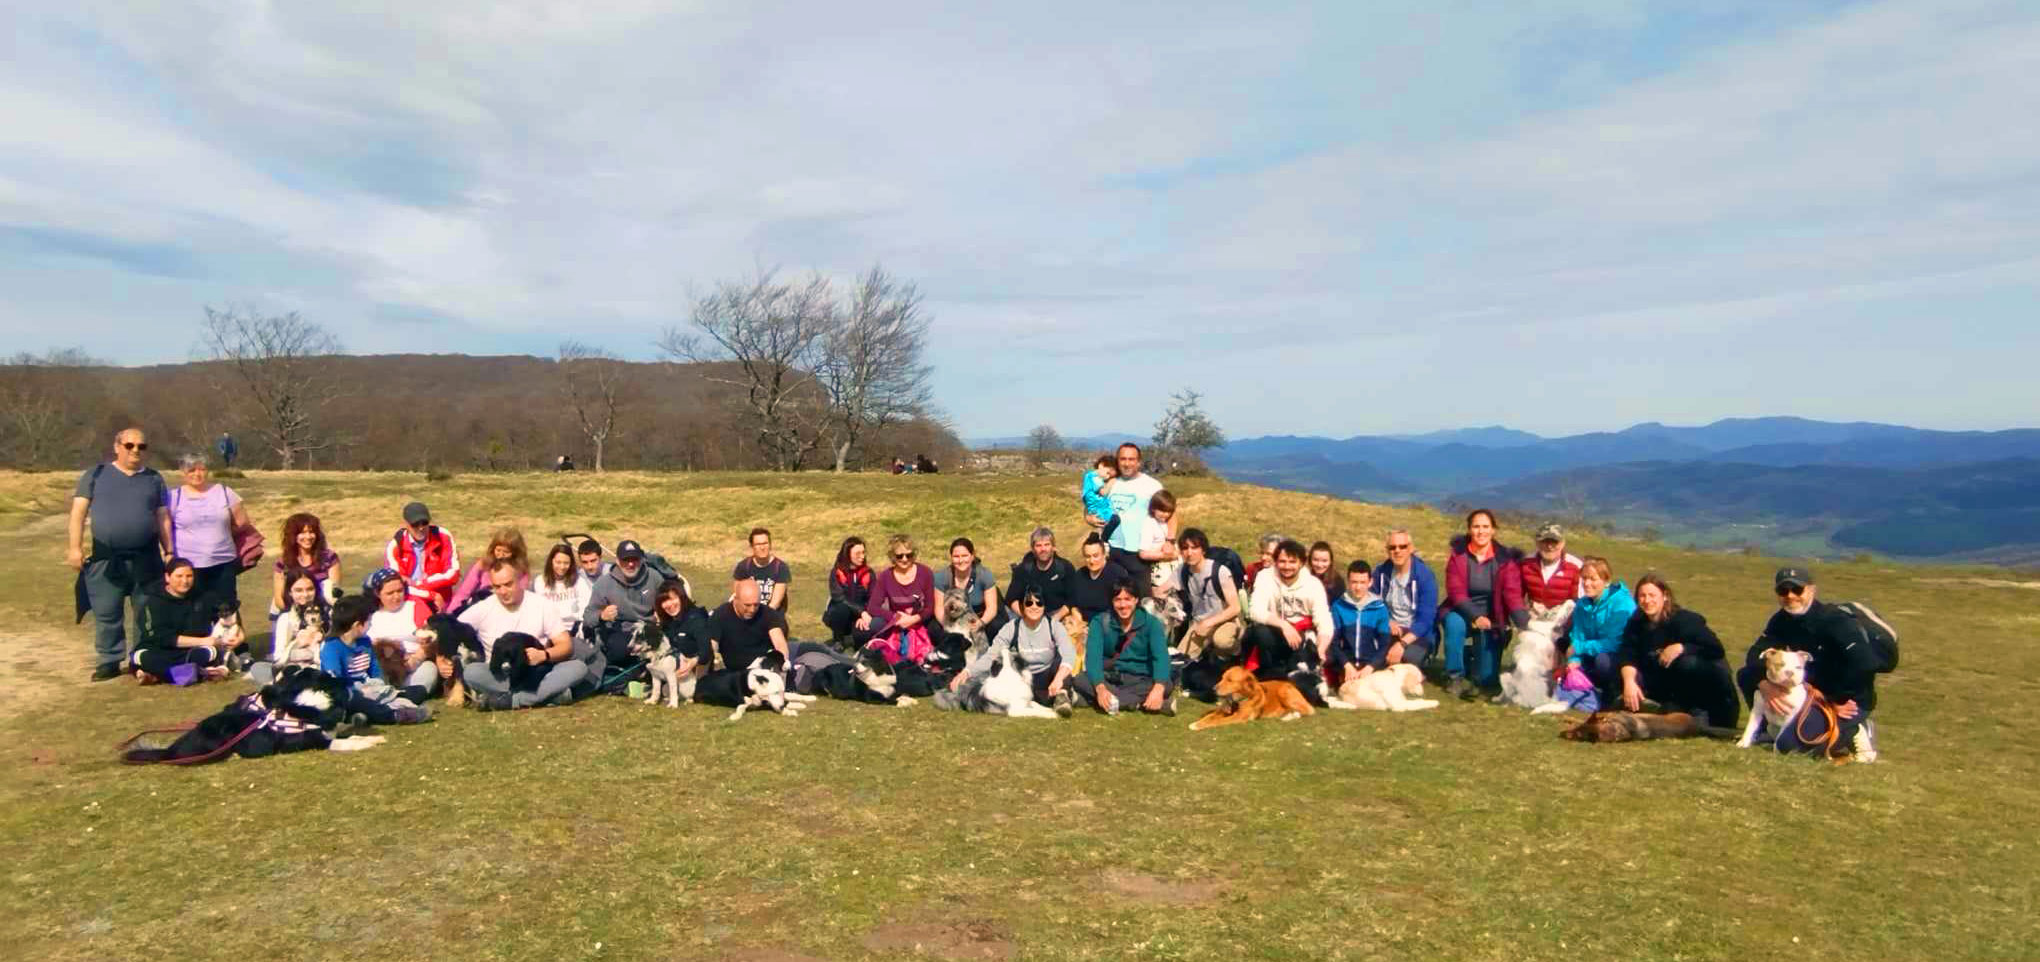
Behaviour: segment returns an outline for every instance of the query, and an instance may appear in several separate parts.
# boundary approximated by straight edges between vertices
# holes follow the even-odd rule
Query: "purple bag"
[[[174,685],[182,687],[196,684],[200,677],[200,671],[198,667],[189,663],[173,665],[169,671],[169,681]]]

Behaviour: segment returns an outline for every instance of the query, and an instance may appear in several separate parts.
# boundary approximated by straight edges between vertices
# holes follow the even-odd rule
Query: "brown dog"
[[[1071,640],[1075,655],[1075,663],[1072,667],[1072,674],[1082,672],[1086,651],[1086,643],[1088,635],[1088,625],[1074,605],[1064,607],[1060,616],[1064,627]]]
[[[1260,681],[1244,667],[1234,666],[1224,673],[1215,689],[1221,700],[1221,705],[1189,726],[1192,731],[1274,717],[1286,721],[1313,714],[1314,709],[1302,693],[1291,683],[1284,681]]]
[[[1646,714],[1621,711],[1604,711],[1595,713],[1560,733],[1561,737],[1570,740],[1603,743],[1638,741],[1706,736],[1722,737],[1724,730],[1705,727],[1692,715],[1685,713]]]

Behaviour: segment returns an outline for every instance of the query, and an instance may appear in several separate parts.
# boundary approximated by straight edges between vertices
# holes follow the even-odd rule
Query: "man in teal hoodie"
[[[1139,594],[1134,582],[1125,579],[1114,588],[1110,610],[1098,614],[1089,624],[1083,673],[1070,681],[1078,694],[1110,716],[1117,716],[1122,706],[1137,705],[1141,710],[1173,717],[1176,711],[1166,627],[1153,615],[1138,605]]]

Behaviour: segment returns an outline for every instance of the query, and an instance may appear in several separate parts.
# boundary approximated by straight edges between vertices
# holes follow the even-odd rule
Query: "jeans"
[[[1067,683],[1084,700],[1101,708],[1099,692],[1110,692],[1121,711],[1143,710],[1143,704],[1156,681],[1146,676],[1127,675],[1123,676],[1109,671],[1103,677],[1103,681],[1095,685],[1083,674],[1073,675]],[[1175,689],[1173,683],[1164,683],[1163,699],[1165,703]]]
[[[1506,645],[1506,634],[1498,628],[1472,629],[1468,621],[1456,611],[1450,611],[1443,616],[1446,665],[1448,677],[1471,677],[1474,682],[1484,688],[1499,685],[1499,668],[1502,652]],[[1473,672],[1468,671],[1465,647],[1469,637],[1480,644]]]
[[[94,641],[98,664],[123,664],[127,654],[126,622],[129,617],[126,603],[132,598],[135,619],[139,618],[144,588],[161,580],[161,563],[152,550],[133,558],[95,559],[87,562],[81,573],[95,625]]]
[[[513,708],[527,708],[557,703],[564,704],[572,700],[571,688],[587,679],[589,666],[578,660],[569,660],[551,666],[533,691],[511,691],[506,680],[499,678],[484,663],[469,663],[462,670],[463,681],[467,687],[479,691],[498,693],[509,692]]]

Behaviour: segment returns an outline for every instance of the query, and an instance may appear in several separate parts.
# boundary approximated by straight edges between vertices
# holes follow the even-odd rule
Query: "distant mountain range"
[[[1462,505],[1474,503],[1589,519],[1627,529],[1654,528],[1670,539],[1708,546],[1754,545],[1817,554],[1870,550],[1893,555],[2017,562],[2040,561],[2040,430],[1949,432],[1865,422],[1841,423],[1776,417],[1723,420],[1695,428],[1643,423],[1618,431],[1548,438],[1496,426],[1409,436],[1308,437],[1274,436],[1239,440],[1207,454],[1207,461],[1226,478],[1364,500]]]

